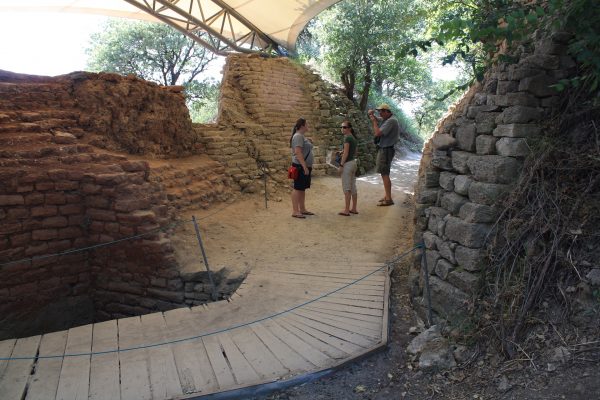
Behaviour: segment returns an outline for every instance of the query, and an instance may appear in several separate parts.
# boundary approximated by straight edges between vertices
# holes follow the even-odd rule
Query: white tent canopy
[[[299,34],[306,24],[315,16],[340,0],[1,0],[0,11],[70,12],[95,14],[144,20],[159,20],[169,24],[217,53],[222,54],[234,51],[249,52],[286,49],[293,52]]]

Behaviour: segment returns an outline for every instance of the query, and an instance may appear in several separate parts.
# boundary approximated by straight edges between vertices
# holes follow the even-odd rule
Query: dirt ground
[[[358,206],[359,214],[348,217],[336,215],[344,207],[340,179],[330,176],[314,179],[312,187],[307,193],[307,208],[316,214],[303,220],[291,217],[291,202],[287,193],[271,195],[266,208],[264,197],[259,195],[245,196],[240,200],[196,214],[204,240],[210,265],[213,270],[225,271],[231,276],[243,275],[255,268],[264,268],[284,262],[300,265],[318,262],[385,262],[412,247],[412,216],[413,208],[412,189],[418,169],[419,155],[412,154],[398,159],[392,172],[394,206],[380,208],[376,205],[383,192],[380,176],[374,175],[362,177],[358,181],[359,199]],[[384,351],[343,367],[323,378],[294,387],[251,398],[255,400],[390,399],[600,399],[600,369],[597,363],[566,364],[552,372],[524,360],[509,363],[498,360],[492,349],[480,349],[479,355],[467,365],[449,371],[421,372],[404,351],[414,336],[409,328],[419,326],[419,322],[411,309],[407,281],[411,260],[407,259],[396,266],[392,275],[390,343]],[[190,231],[189,237],[191,247],[196,238]],[[190,271],[204,266],[188,264]]]

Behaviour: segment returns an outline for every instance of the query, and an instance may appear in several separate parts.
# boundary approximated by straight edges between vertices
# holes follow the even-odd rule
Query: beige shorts
[[[353,194],[357,194],[356,182],[356,178],[357,164],[356,160],[351,160],[344,163],[343,169],[341,174],[343,191],[346,192],[350,192]]]

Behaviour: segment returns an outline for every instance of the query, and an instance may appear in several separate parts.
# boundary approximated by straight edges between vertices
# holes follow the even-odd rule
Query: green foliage
[[[417,0],[399,2],[391,0],[347,0],[339,3],[323,13],[307,27],[301,37],[299,48],[301,58],[306,60],[315,59],[322,73],[343,84],[348,98],[353,99],[357,93],[359,97],[359,107],[364,111],[372,90],[396,99],[411,97],[422,82],[429,80],[427,65],[411,57],[399,61],[394,56],[400,44],[422,31],[422,15]]]
[[[533,36],[535,32],[549,32],[561,30],[571,33],[573,37],[569,44],[569,53],[577,60],[580,70],[576,77],[560,81],[556,86],[559,91],[571,87],[582,87],[595,94],[597,104],[600,91],[600,3],[596,0],[535,0],[528,2],[520,2],[512,0],[470,0],[462,2],[448,2],[444,0],[430,1],[428,11],[430,28],[427,40],[416,40],[406,44],[398,54],[398,58],[407,55],[417,56],[433,48],[436,44],[444,47],[448,52],[442,63],[453,63],[461,59],[471,67],[472,80],[482,80],[485,72],[494,61],[510,61],[510,57],[502,54],[498,56],[500,47],[506,45],[509,51],[513,44],[527,40]]]
[[[188,106],[195,122],[203,122],[214,118],[216,107],[215,82],[208,80],[199,80],[211,62],[215,59],[216,55],[166,24],[112,19],[108,21],[103,30],[92,35],[90,39],[90,47],[86,50],[88,55],[88,68],[93,71],[108,71],[125,75],[134,74],[144,79],[165,85],[185,85]]]
[[[431,136],[439,119],[447,112],[449,105],[457,101],[466,88],[465,84],[460,84],[454,80],[449,81],[442,81],[432,82],[426,89],[421,104],[413,111],[417,133],[422,138],[427,139]]]

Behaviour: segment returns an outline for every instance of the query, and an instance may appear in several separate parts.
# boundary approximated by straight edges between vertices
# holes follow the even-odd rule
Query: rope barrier
[[[50,359],[71,357],[90,356],[125,352],[130,351],[157,347],[189,341],[230,331],[278,317],[315,302],[338,292],[356,284],[364,280],[385,268],[396,263],[409,254],[418,249],[424,247],[421,243],[411,249],[397,256],[393,260],[383,263],[385,264],[364,276],[353,281],[339,288],[300,304],[280,312],[249,322],[236,325],[226,328],[185,338],[144,345],[137,346],[121,349],[115,349],[97,352],[74,353],[70,353],[58,355],[11,357],[0,357],[0,361],[34,360],[39,359]]]

